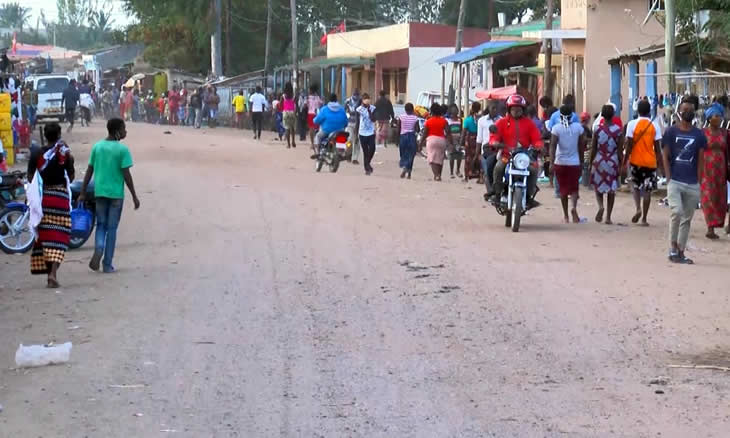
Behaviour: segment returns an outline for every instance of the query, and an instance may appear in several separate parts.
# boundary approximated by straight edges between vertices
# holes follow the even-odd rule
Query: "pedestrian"
[[[462,134],[463,124],[462,120],[459,116],[459,110],[457,104],[452,104],[446,107],[442,106],[443,111],[445,108],[446,119],[453,143],[450,143],[447,147],[447,153],[449,160],[450,176],[453,180],[455,178],[454,169],[454,164],[456,164],[456,175],[460,178],[462,177],[461,170],[461,166],[464,156],[464,152]]]
[[[623,160],[623,153],[622,149],[623,143],[622,128],[613,122],[615,111],[613,106],[607,104],[602,107],[601,115],[606,121],[597,127],[592,140],[591,155],[589,163],[591,164],[591,175],[590,179],[595,191],[598,207],[595,221],[599,223],[603,221],[605,211],[605,224],[612,224],[612,213],[615,201],[615,193],[619,187],[620,164]],[[607,210],[604,210],[604,194],[607,198]]]
[[[367,93],[363,93],[361,103],[356,110],[358,114],[356,125],[360,143],[362,147],[364,158],[363,164],[366,175],[370,175],[373,170],[371,162],[375,154],[376,145],[375,142],[375,116],[374,118],[375,107],[371,104],[370,97]]]
[[[433,103],[430,109],[430,116],[424,125],[424,131],[421,142],[420,149],[425,145],[427,152],[427,160],[431,167],[434,181],[441,181],[443,166],[447,145],[452,141],[447,120],[443,116],[443,108],[437,103]]]
[[[217,126],[218,108],[219,110],[220,99],[215,86],[211,86],[209,91],[207,103],[209,111],[209,116],[208,125],[210,128],[214,128]]]
[[[69,148],[61,138],[61,126],[54,122],[46,125],[43,130],[47,145],[42,148],[33,148],[28,164],[27,175],[30,182],[36,177],[42,178],[36,182],[39,186],[40,203],[36,204],[31,201],[31,224],[38,224],[34,231],[36,236],[31,255],[31,273],[35,275],[47,274],[47,288],[60,288],[56,273],[64,259],[70,241],[71,229],[70,207],[71,197],[67,184],[75,178],[74,159]],[[36,210],[35,205],[40,205],[40,211]]]
[[[348,100],[346,104],[346,109],[348,116],[348,126],[349,138],[351,139],[352,149],[351,162],[355,165],[359,164],[358,161],[360,154],[361,147],[360,149],[359,137],[357,129],[357,119],[358,115],[357,108],[362,104],[362,98],[358,89],[356,88],[353,93],[353,94]]]
[[[501,118],[498,113],[496,104],[492,101],[487,106],[478,121],[477,142],[480,152],[480,159],[482,167],[482,171],[485,176],[486,193],[493,193],[493,170],[496,163],[496,150],[490,146],[490,128]]]
[[[200,129],[202,121],[202,87],[195,90],[191,96],[190,101],[190,105],[191,117],[192,123],[195,129]]]
[[[379,99],[375,102],[375,114],[377,134],[376,139],[376,144],[387,148],[387,140],[390,123],[395,118],[393,106],[386,94],[385,90],[381,90]]]
[[[706,236],[708,239],[715,240],[720,238],[715,232],[715,228],[723,228],[725,219],[725,215],[728,210],[727,176],[728,166],[728,135],[726,130],[721,127],[724,121],[725,107],[715,102],[705,112],[705,116],[709,123],[709,127],[704,131],[709,145],[704,151],[701,184],[701,203],[708,229]]]
[[[585,139],[583,126],[578,122],[571,122],[573,112],[571,106],[563,104],[560,109],[560,123],[554,125],[551,132],[550,155],[552,164],[551,169],[557,179],[560,189],[560,197],[564,215],[564,222],[569,224],[568,205],[570,196],[571,206],[570,212],[573,223],[580,223],[581,220],[577,210],[577,205],[579,197],[579,181],[581,176],[583,159],[585,147]]]
[[[480,147],[477,142],[478,132],[478,119],[481,108],[480,102],[473,102],[469,114],[464,120],[463,124],[462,137],[458,143],[463,145],[465,150],[465,173],[464,171],[465,182],[472,178],[477,177],[479,184],[484,184],[482,169],[480,163]]]
[[[411,177],[414,161],[418,146],[416,136],[419,127],[418,118],[414,113],[414,107],[412,103],[406,103],[404,108],[406,112],[398,117],[398,121],[400,136],[399,144],[400,158],[400,166],[402,170],[400,177],[411,179]]]
[[[124,108],[125,114],[124,118],[128,121],[131,120],[133,107],[133,93],[131,89],[127,89],[125,94],[124,97]]]
[[[299,95],[297,105],[297,127],[299,134],[300,141],[302,142],[306,141],[306,137],[308,128],[307,121],[308,112],[307,97],[305,92],[303,89],[299,89]]]
[[[65,110],[65,119],[69,124],[68,134],[72,132],[74,124],[76,108],[80,101],[80,94],[76,87],[76,80],[72,79],[69,83],[68,87],[63,91],[61,105]]]
[[[168,94],[168,102],[170,109],[169,125],[174,126],[179,123],[178,110],[180,106],[180,96],[177,85],[173,85],[172,90]]]
[[[282,141],[286,131],[283,122],[283,113],[282,100],[274,100],[275,104],[273,106],[275,125],[276,131],[278,135],[278,140]]]
[[[574,95],[568,94],[563,98],[562,105],[566,105],[570,107],[571,111],[571,116],[570,123],[579,122],[579,118],[575,112],[575,100]],[[546,126],[548,131],[552,134],[552,128],[557,124],[561,123],[562,117],[561,112],[559,110],[552,112],[547,122]]]
[[[667,186],[667,197],[671,213],[669,228],[669,235],[670,247],[669,260],[674,263],[685,264],[693,264],[693,261],[685,256],[685,251],[689,235],[692,218],[700,199],[699,175],[704,167],[704,150],[707,144],[707,139],[702,131],[692,124],[695,118],[696,106],[686,96],[679,107],[680,120],[678,124],[668,128],[663,137],[662,143],[663,147],[662,154],[665,175],[669,182]]]
[[[315,154],[319,153],[316,146],[315,148],[315,136],[319,129],[318,125],[314,123],[315,116],[318,114],[319,110],[322,105],[322,101],[318,93],[318,88],[316,84],[310,86],[309,93],[307,97],[307,125],[309,129],[311,145]]]
[[[290,82],[286,82],[284,89],[284,92],[282,98],[283,120],[285,131],[285,135],[287,142],[287,148],[296,148],[296,134],[295,130],[296,126],[296,111],[297,107],[294,94],[293,86]]]
[[[647,218],[651,202],[652,192],[657,189],[657,157],[661,156],[660,149],[661,131],[654,121],[650,118],[651,107],[648,101],[638,101],[637,105],[638,117],[627,124],[626,131],[626,150],[621,168],[623,174],[630,173],[630,180],[633,186],[633,195],[636,211],[632,219],[632,223],[638,223],[641,218],[641,226],[649,226]],[[643,205],[640,204],[643,198]]]
[[[117,230],[121,217],[124,199],[124,185],[126,184],[132,196],[135,211],[141,206],[136,193],[130,169],[133,164],[132,157],[127,146],[120,142],[127,136],[125,121],[114,117],[107,122],[108,137],[104,140],[97,143],[92,147],[87,170],[78,200],[83,203],[88,185],[94,176],[94,190],[96,209],[96,223],[95,250],[89,265],[90,269],[98,271],[102,262],[103,273],[111,273],[115,272],[113,261],[116,243]]]
[[[257,86],[254,94],[249,97],[250,108],[252,116],[252,128],[254,135],[254,139],[259,139],[260,141],[263,122],[263,114],[267,107],[267,102],[266,98],[262,93],[262,87]]]
[[[241,89],[236,97],[235,96],[232,102],[232,106],[235,112],[235,118],[236,128],[240,130],[243,129],[243,121],[246,109],[246,99],[244,95],[243,89]]]

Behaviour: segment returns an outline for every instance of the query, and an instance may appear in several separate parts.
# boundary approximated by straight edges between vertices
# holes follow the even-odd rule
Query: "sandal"
[[[47,284],[47,288],[51,289],[55,288],[59,288],[60,286],[59,282],[56,279],[48,278]]]
[[[708,232],[705,237],[711,240],[716,240],[720,239],[720,236],[713,232]]]
[[[638,212],[632,217],[631,222],[635,224],[639,221],[642,215],[642,213],[640,212]]]

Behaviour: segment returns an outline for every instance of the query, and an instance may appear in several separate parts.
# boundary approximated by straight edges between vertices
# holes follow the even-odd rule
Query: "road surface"
[[[114,276],[92,273],[87,268],[93,245],[69,253],[59,273],[60,290],[44,289],[45,279],[28,275],[29,255],[0,257],[0,437],[630,437],[726,437],[730,426],[730,372],[668,368],[670,364],[730,365],[728,330],[730,243],[705,240],[702,213],[696,215],[689,253],[698,265],[680,267],[666,262],[667,207],[652,205],[649,229],[627,225],[633,209],[622,194],[613,219],[621,225],[562,225],[558,202],[542,191],[543,207],[526,217],[520,234],[509,233],[494,210],[484,205],[481,187],[447,179],[440,183],[429,181],[427,166],[419,157],[412,181],[398,179],[396,148],[378,152],[373,176],[365,177],[361,168],[345,163],[338,174],[315,173],[306,147],[288,150],[268,133],[257,143],[248,131],[179,129],[132,123],[127,141],[135,160],[133,172],[143,207],[136,212],[127,201],[119,234]],[[70,364],[26,370],[15,369],[14,354],[19,343],[74,342]],[[67,135],[81,171],[93,142],[104,136],[100,122]],[[593,218],[596,206],[592,195],[584,193],[580,214]]]

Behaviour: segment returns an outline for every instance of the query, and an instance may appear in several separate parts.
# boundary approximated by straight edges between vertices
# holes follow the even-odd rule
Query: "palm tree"
[[[14,29],[18,29],[21,34],[22,34],[24,26],[27,24],[30,17],[31,8],[22,6],[17,2],[13,3],[9,3],[0,7],[0,25],[4,27],[9,27]]]
[[[111,27],[113,23],[113,20],[111,16],[112,11],[106,12],[102,10],[97,10],[89,12],[89,24],[92,31],[98,35],[104,35],[111,31]]]

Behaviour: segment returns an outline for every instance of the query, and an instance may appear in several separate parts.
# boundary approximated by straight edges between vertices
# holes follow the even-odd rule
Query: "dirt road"
[[[728,330],[730,243],[704,240],[702,212],[696,216],[689,254],[696,266],[672,266],[665,260],[667,208],[653,205],[648,229],[623,225],[561,225],[558,202],[543,191],[544,206],[526,218],[520,234],[509,233],[492,208],[485,207],[480,187],[450,180],[430,182],[425,163],[419,158],[412,181],[399,180],[395,148],[378,152],[372,177],[346,162],[338,174],[316,174],[305,147],[287,151],[278,141],[254,142],[249,134],[226,129],[196,131],[131,124],[127,141],[135,158],[134,174],[143,207],[135,212],[127,201],[120,229],[114,275],[94,274],[86,268],[93,244],[69,253],[59,275],[63,288],[47,291],[44,279],[28,275],[28,256],[0,256],[0,437],[604,437],[726,437],[730,428],[730,372],[667,368],[668,364],[707,364],[730,366]],[[74,342],[70,364],[27,370],[15,370],[14,353],[19,343]],[[104,135],[100,123],[67,136],[81,169],[93,142]],[[627,198],[621,197],[613,220],[627,224],[631,214]],[[594,216],[595,200],[586,192],[581,207],[583,216]],[[649,383],[661,375],[665,385]]]

